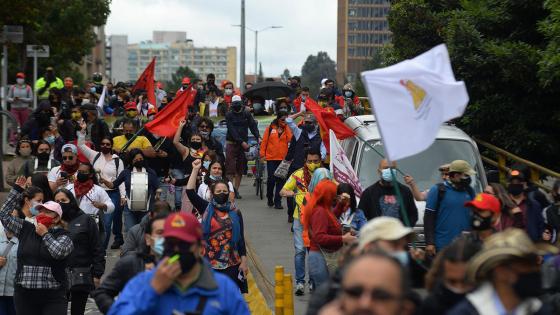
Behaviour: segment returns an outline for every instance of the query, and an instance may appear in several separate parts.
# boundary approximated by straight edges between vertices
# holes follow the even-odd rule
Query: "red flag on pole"
[[[179,121],[185,119],[189,107],[193,106],[194,100],[198,90],[188,88],[186,92],[182,93],[172,100],[166,107],[156,114],[154,120],[145,124],[144,128],[153,133],[163,137],[173,137],[179,126]]]
[[[154,75],[155,71],[155,63],[156,57],[153,57],[153,59],[140,76],[136,82],[132,90],[132,94],[133,93],[138,90],[146,90],[147,94],[148,102],[153,105],[157,109],[155,93]]]
[[[328,151],[330,148],[330,141],[329,130],[332,130],[336,135],[337,139],[342,140],[351,137],[355,135],[354,131],[351,128],[344,124],[344,122],[339,119],[332,108],[323,108],[313,100],[308,98],[305,104],[307,110],[310,110],[314,115],[319,125],[320,129],[321,137],[326,148]]]

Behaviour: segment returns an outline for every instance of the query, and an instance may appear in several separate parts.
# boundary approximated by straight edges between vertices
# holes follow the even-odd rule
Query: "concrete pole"
[[[258,61],[257,63],[258,45],[258,30],[255,30],[255,50],[254,54],[255,54],[254,58],[254,62],[255,80],[256,82],[256,78],[258,74],[257,69]]]
[[[35,50],[34,55],[33,75],[33,83],[32,87],[33,93],[33,110],[36,110],[37,108],[37,91],[35,91],[35,85],[37,81],[37,74],[38,70],[37,69],[38,67],[37,60],[38,62],[37,53]]]
[[[239,89],[244,92],[245,84],[245,29],[245,0],[241,0],[241,28],[240,59],[240,76],[239,85],[240,83]]]
[[[8,47],[6,43],[3,46],[2,70],[1,79],[1,83],[2,87],[1,92],[1,110],[7,110],[7,100],[6,100],[8,92],[7,85],[7,79],[8,57]],[[7,119],[3,114],[0,118],[2,123],[0,137],[0,158],[4,159],[3,156],[7,147]],[[3,182],[0,185],[0,189],[3,189]],[[0,181],[3,181],[3,173],[1,178],[0,176]]]

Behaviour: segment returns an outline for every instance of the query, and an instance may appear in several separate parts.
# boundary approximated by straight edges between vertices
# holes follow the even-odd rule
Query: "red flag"
[[[320,128],[321,137],[326,148],[328,152],[330,148],[329,130],[333,130],[336,135],[337,139],[342,140],[351,137],[355,135],[354,131],[346,125],[337,116],[332,108],[323,108],[312,99],[308,98],[305,103],[306,109],[311,111],[316,118]]]
[[[198,90],[188,88],[186,93],[182,93],[175,98],[155,116],[154,120],[145,124],[144,128],[153,133],[163,137],[173,137],[179,126],[179,121],[185,119],[189,107],[193,106],[194,100]]]
[[[155,63],[156,57],[153,57],[153,59],[140,76],[133,87],[132,92],[133,94],[137,90],[146,90],[147,94],[148,102],[154,106],[157,112],[155,92],[154,76],[155,70]]]

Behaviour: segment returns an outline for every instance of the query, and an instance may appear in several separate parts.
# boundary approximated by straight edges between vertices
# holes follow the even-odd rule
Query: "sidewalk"
[[[285,200],[283,201],[285,210],[277,210],[273,208],[268,208],[266,204],[266,196],[263,201],[257,197],[253,185],[253,178],[244,177],[240,188],[240,192],[243,198],[238,201],[238,205],[243,215],[245,230],[245,236],[248,241],[249,247],[253,249],[256,255],[262,264],[263,271],[268,281],[274,283],[274,272],[275,266],[280,265],[284,267],[285,272],[295,277],[293,236],[290,230],[291,226],[287,221],[286,207]],[[294,314],[305,314],[310,295],[306,289],[306,295],[299,297],[294,295]],[[269,299],[266,288],[263,288],[262,278],[254,268],[251,269],[263,294]],[[273,301],[268,300],[269,305],[273,309]]]

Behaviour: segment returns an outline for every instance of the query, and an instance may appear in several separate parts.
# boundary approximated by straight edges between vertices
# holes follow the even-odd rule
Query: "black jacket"
[[[384,215],[383,214],[380,208],[380,198],[385,195],[391,195],[396,197],[395,187],[391,186],[389,187],[381,185],[380,181],[378,181],[364,191],[361,199],[358,208],[362,210],[368,220]],[[399,186],[405,207],[407,212],[411,228],[415,225],[418,219],[418,212],[412,193],[409,188],[399,183]],[[405,223],[399,211],[399,217],[404,225]]]
[[[68,218],[68,230],[74,245],[74,249],[68,259],[68,267],[87,267],[92,266],[93,274],[94,277],[99,278],[103,275],[105,268],[105,262],[104,251],[101,244],[98,227],[94,219],[80,210],[76,214],[72,215]]]
[[[256,122],[251,114],[248,111],[244,110],[242,112],[238,113],[231,111],[226,114],[227,129],[227,133],[226,140],[234,142],[238,144],[248,141],[248,130],[250,129],[252,134],[257,138],[259,138],[259,131]]]
[[[143,254],[135,253],[125,256],[118,260],[115,266],[96,290],[91,293],[100,311],[104,314],[108,312],[114,302],[114,297],[120,293],[130,279],[145,270],[146,258]]]
[[[145,251],[147,246],[145,242],[144,236],[146,228],[150,220],[150,215],[145,215],[138,224],[134,225],[130,229],[126,234],[124,238],[124,243],[121,249],[120,257],[122,257],[126,255],[136,253],[140,253]]]
[[[465,295],[453,293],[442,284],[437,284],[433,291],[429,294],[422,304],[420,314],[423,315],[443,315],[452,308],[460,302],[461,302]]]

